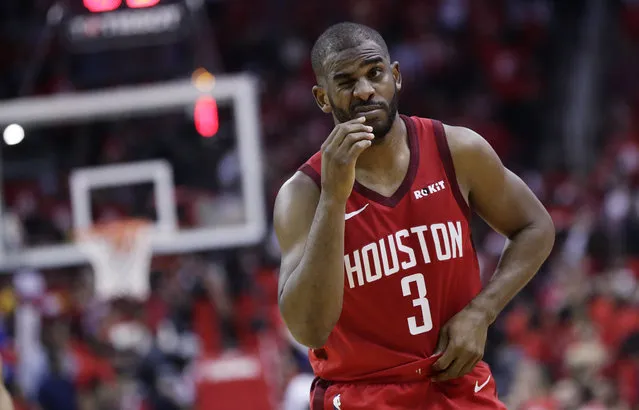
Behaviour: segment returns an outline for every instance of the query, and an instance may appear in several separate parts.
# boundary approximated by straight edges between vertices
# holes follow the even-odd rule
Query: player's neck
[[[397,114],[390,130],[387,135],[380,140],[374,143],[361,154],[357,161],[357,169],[376,172],[380,171],[393,169],[401,163],[407,152],[409,153],[407,139],[407,129],[405,124],[401,117]]]

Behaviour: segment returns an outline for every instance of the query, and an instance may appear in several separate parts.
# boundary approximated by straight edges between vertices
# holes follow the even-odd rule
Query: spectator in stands
[[[44,333],[45,347],[49,361],[48,372],[40,382],[37,395],[37,400],[40,407],[44,410],[56,410],[61,409],[78,410],[78,392],[69,367],[71,363],[68,359],[68,330],[64,323],[57,321],[45,328]]]

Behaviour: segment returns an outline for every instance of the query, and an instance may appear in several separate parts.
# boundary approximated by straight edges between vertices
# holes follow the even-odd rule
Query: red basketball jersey
[[[429,359],[436,347],[440,327],[470,302],[481,290],[480,274],[469,225],[470,211],[457,184],[454,168],[443,125],[437,121],[415,117],[400,116],[407,126],[410,157],[407,175],[393,196],[385,197],[356,182],[346,205],[344,264],[344,295],[341,315],[324,348],[311,350],[310,359],[316,375],[326,380],[339,381],[397,382],[423,379],[434,359]],[[299,169],[321,186],[321,153],[317,153]]]

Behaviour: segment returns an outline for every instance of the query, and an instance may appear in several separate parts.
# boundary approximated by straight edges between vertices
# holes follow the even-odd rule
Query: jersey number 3
[[[426,297],[427,293],[426,286],[423,274],[417,273],[402,278],[401,283],[403,296],[413,296],[411,289],[411,284],[413,281],[416,285],[417,291],[417,297],[412,300],[414,307],[421,307],[422,318],[423,324],[418,324],[417,318],[414,316],[407,318],[409,328],[411,335],[417,335],[423,333],[429,332],[433,327],[432,319],[429,302]]]

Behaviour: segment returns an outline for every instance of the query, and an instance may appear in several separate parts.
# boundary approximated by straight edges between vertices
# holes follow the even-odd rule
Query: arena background
[[[290,339],[279,318],[276,300],[278,251],[269,219],[277,189],[321,144],[332,128],[331,119],[319,113],[310,93],[314,81],[309,55],[312,42],[329,24],[347,19],[377,28],[388,42],[392,58],[400,61],[404,82],[399,111],[473,128],[490,142],[507,166],[522,177],[549,209],[557,229],[556,248],[537,276],[505,310],[490,331],[486,356],[508,409],[639,409],[639,2],[635,0],[187,0],[1,0],[0,5],[0,127],[5,131],[1,146],[0,347],[6,383],[18,409],[121,409],[304,410],[311,376],[304,350]],[[114,294],[137,293],[142,299],[107,297],[107,290],[98,291],[91,261],[78,246],[78,229],[96,223],[116,228],[97,232],[116,240],[123,257],[134,243],[139,247],[122,276],[106,281]],[[474,218],[474,236],[483,275],[491,275],[505,240]],[[153,220],[160,229],[148,244],[132,241],[130,218]]]

